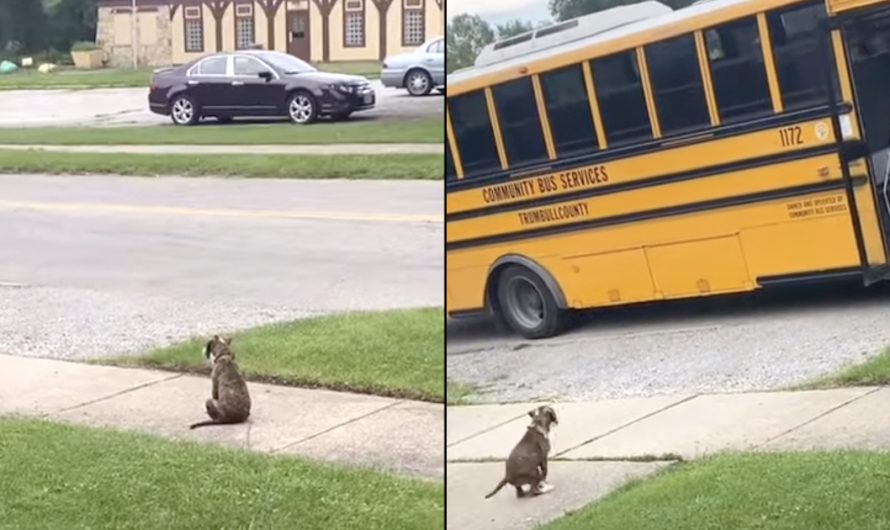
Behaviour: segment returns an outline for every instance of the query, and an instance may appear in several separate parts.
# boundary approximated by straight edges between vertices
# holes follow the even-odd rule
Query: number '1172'
[[[782,146],[784,147],[803,144],[802,137],[802,131],[800,126],[792,126],[788,127],[785,127],[779,130],[780,137]]]

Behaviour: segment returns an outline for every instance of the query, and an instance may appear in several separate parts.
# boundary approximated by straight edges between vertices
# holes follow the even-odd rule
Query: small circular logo
[[[829,130],[828,125],[823,121],[821,121],[816,123],[814,130],[817,139],[821,141],[827,139],[829,134]]]

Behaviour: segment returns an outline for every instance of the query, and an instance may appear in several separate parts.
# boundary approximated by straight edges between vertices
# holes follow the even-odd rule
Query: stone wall
[[[140,8],[137,13],[135,38],[137,43],[138,66],[158,67],[172,64],[172,30],[169,6],[158,6],[149,8]],[[97,45],[104,50],[106,57],[106,65],[110,67],[133,67],[133,17],[128,8],[100,7],[98,11],[97,30]]]

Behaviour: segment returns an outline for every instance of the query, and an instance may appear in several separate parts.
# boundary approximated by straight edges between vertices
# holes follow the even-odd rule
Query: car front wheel
[[[290,120],[294,123],[303,125],[312,123],[316,120],[318,113],[318,108],[315,99],[312,95],[305,92],[297,92],[290,97],[288,104],[288,113]]]
[[[178,125],[193,125],[200,119],[194,99],[187,95],[179,95],[174,97],[171,106],[171,117],[174,123]]]
[[[425,96],[429,94],[432,89],[432,78],[428,73],[422,70],[413,70],[407,74],[405,84],[408,91],[412,96]]]

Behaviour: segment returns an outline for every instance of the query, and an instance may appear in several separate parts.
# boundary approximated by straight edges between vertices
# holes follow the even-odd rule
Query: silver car
[[[385,87],[404,88],[413,96],[423,96],[429,94],[433,88],[437,88],[441,91],[445,84],[445,39],[441,36],[429,40],[411,52],[387,57],[384,61],[381,76],[381,82]]]

